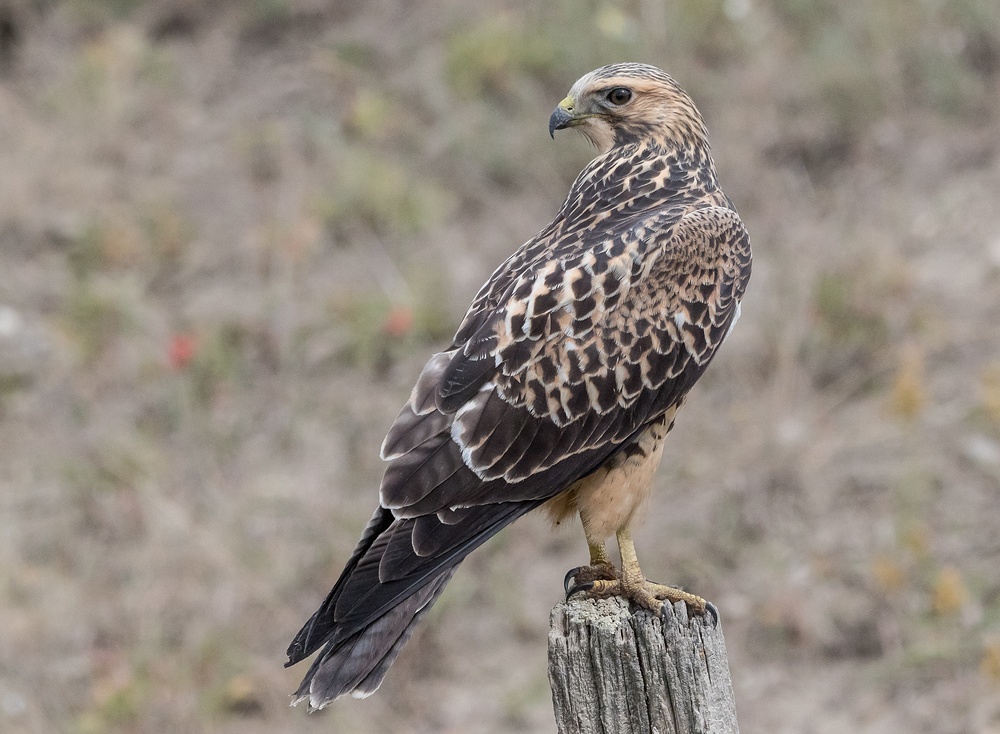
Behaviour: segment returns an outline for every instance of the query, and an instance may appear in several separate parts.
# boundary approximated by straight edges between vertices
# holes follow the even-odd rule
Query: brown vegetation
[[[373,699],[339,702],[317,717],[285,708],[303,670],[282,670],[284,646],[329,588],[370,513],[380,473],[377,447],[428,353],[446,342],[477,286],[512,249],[546,223],[589,154],[585,141],[546,136],[548,114],[577,76],[605,62],[628,59],[657,63],[690,90],[708,120],[721,177],[755,240],[755,273],[739,327],[688,403],[668,444],[655,506],[637,540],[648,574],[714,599],[724,619],[741,724],[746,732],[1000,732],[1000,8],[994,0],[852,3],[829,0],[710,0],[485,4],[394,0],[0,0],[0,568],[0,730],[13,732],[310,731],[520,732],[553,730],[544,661],[547,620],[566,569],[587,560],[582,534],[528,517],[470,557]]]

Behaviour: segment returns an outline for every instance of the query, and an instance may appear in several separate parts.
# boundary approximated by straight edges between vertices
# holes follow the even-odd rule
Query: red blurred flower
[[[196,342],[194,337],[189,334],[176,334],[171,338],[168,350],[168,361],[171,368],[178,371],[184,369],[190,362],[194,356],[196,351]]]
[[[411,308],[407,306],[393,306],[389,311],[383,324],[383,331],[390,336],[399,338],[404,336],[413,328],[414,316]]]

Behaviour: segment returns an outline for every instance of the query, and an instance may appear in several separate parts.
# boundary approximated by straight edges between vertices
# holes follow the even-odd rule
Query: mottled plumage
[[[295,695],[317,708],[348,692],[360,697],[374,692],[422,613],[430,606],[466,555],[512,521],[543,504],[557,520],[579,511],[591,550],[592,567],[581,574],[592,593],[622,593],[654,609],[659,598],[683,598],[704,611],[704,600],[643,583],[627,528],[644,501],[677,410],[736,321],[750,271],[750,242],[738,214],[718,185],[702,119],[688,96],[663,71],[641,64],[615,64],[582,77],[552,115],[550,131],[576,126],[599,147],[599,155],[580,173],[554,220],[498,267],[475,298],[448,349],[431,357],[381,447],[388,465],[381,485],[379,506],[334,589],[288,648],[290,665],[323,648]],[[617,532],[623,558],[621,573],[610,565],[602,544]]]

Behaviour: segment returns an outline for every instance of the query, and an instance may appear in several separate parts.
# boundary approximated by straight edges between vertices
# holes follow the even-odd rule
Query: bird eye
[[[609,91],[606,96],[607,101],[614,105],[619,106],[623,105],[630,101],[632,97],[632,93],[630,89],[622,87],[618,87]]]

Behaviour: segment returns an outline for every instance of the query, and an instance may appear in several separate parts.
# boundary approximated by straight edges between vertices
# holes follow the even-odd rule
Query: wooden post
[[[713,626],[711,617],[689,617],[684,603],[664,607],[662,619],[642,610],[632,613],[626,600],[615,598],[597,600],[578,598],[556,605],[551,614],[548,647],[549,675],[558,734],[738,734],[732,684],[721,625]]]

